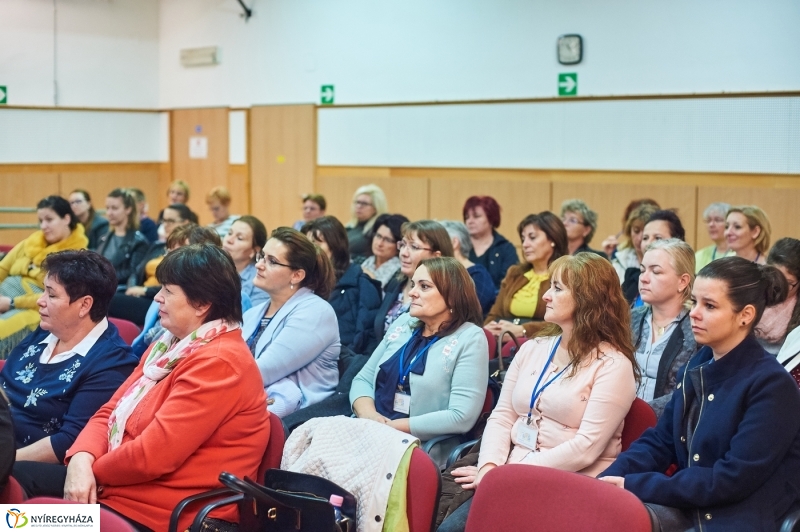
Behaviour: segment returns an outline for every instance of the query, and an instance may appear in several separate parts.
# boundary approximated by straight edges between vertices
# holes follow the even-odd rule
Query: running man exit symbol
[[[334,85],[321,85],[321,105],[330,105],[334,104]]]
[[[560,73],[558,76],[558,96],[576,96],[578,86],[577,73]]]

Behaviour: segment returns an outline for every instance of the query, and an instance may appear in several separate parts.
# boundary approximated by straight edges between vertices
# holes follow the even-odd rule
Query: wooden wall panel
[[[325,196],[327,204],[327,214],[335,216],[345,225],[350,219],[353,195],[360,186],[374,184],[380,187],[387,196],[389,213],[402,213],[411,220],[425,219],[429,217],[429,199],[428,180],[423,178],[339,177],[320,177],[317,181],[317,192]],[[300,213],[298,200],[297,213]]]
[[[158,183],[159,169],[130,169],[125,168],[116,170],[110,169],[102,169],[96,170],[86,169],[74,171],[67,170],[60,173],[60,186],[65,198],[73,189],[80,188],[87,190],[91,194],[93,206],[97,209],[105,209],[105,197],[112,190],[116,188],[135,187],[141,189],[147,198],[150,209],[149,215],[155,219],[159,212],[157,208],[159,204],[158,197],[159,192]]]
[[[734,187],[712,187],[704,186],[698,187],[698,218],[700,226],[698,242],[699,247],[709,246],[711,242],[700,219],[702,212],[710,203],[718,201],[726,202],[735,205],[757,205],[766,213],[769,218],[772,230],[771,235],[771,245],[779,238],[786,237],[800,238],[800,226],[798,222],[798,213],[800,213],[800,182],[797,187],[787,188],[756,188]]]
[[[172,180],[182,179],[190,185],[191,193],[188,206],[199,215],[201,224],[208,224],[213,220],[205,202],[205,197],[208,191],[215,186],[228,184],[229,155],[228,108],[176,109],[171,112],[171,148]],[[204,159],[194,159],[189,157],[189,143],[192,136],[203,136],[208,138],[208,157]],[[163,208],[167,204],[166,189],[161,191],[161,202],[159,207]]]
[[[227,187],[232,197],[230,209],[230,214],[246,214],[251,212],[250,199],[250,191],[249,168],[247,165],[229,165]]]
[[[59,193],[58,176],[56,172],[0,172],[0,198],[2,198],[2,206],[9,207],[35,208],[38,201],[47,196]],[[31,234],[36,229],[8,229],[0,231],[0,243],[7,245],[14,245]],[[31,213],[0,213],[0,223],[29,224],[38,224],[36,212]]]
[[[276,227],[286,225],[290,226],[301,217],[301,195],[315,190],[316,148],[316,109],[314,105],[287,105],[283,106],[259,106],[251,108],[249,121],[250,199],[251,213],[263,221],[270,231]]]

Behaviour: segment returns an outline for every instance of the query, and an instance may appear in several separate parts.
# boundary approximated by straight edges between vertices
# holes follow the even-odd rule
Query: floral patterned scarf
[[[161,380],[170,374],[180,360],[190,355],[198,348],[208,343],[220,335],[240,328],[239,324],[231,323],[220,320],[215,320],[204,324],[195,331],[180,340],[167,331],[160,336],[151,350],[143,366],[143,375],[126,390],[109,417],[109,452],[120,446],[128,418],[145,395]]]

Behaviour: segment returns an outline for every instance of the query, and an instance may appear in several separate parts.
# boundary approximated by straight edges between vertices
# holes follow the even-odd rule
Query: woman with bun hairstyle
[[[628,490],[644,502],[651,514],[655,530],[669,531],[706,530],[710,532],[737,530],[778,530],[785,515],[800,506],[800,418],[796,414],[800,409],[800,395],[794,380],[774,357],[762,349],[752,332],[767,307],[783,301],[787,294],[787,281],[778,269],[770,266],[761,266],[741,257],[727,257],[714,261],[701,269],[693,286],[690,317],[696,342],[705,346],[678,373],[676,389],[656,427],[648,430],[601,475],[603,480]],[[678,468],[671,477],[663,474],[674,463]]]

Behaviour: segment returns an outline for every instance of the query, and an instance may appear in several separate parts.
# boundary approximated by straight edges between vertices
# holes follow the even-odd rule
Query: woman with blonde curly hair
[[[771,225],[765,212],[758,207],[753,205],[736,206],[729,209],[726,217],[725,234],[729,249],[733,251],[735,255],[759,264],[765,264],[770,245]]]

